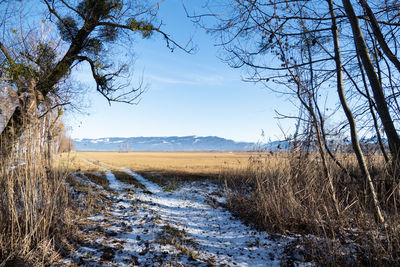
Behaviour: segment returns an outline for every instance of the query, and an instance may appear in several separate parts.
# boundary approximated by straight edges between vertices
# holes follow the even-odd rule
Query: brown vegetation
[[[325,176],[320,159],[314,154],[292,152],[273,156],[254,158],[250,159],[251,163],[247,167],[235,170],[222,172],[220,177],[226,182],[228,191],[228,206],[233,213],[259,228],[285,234],[290,233],[303,233],[302,243],[306,249],[302,252],[306,258],[323,264],[334,265],[338,264],[351,265],[384,265],[399,264],[400,238],[399,219],[397,208],[399,201],[399,193],[398,188],[388,194],[387,189],[392,181],[387,180],[383,157],[377,156],[368,157],[370,171],[374,174],[374,184],[378,190],[378,197],[387,221],[385,225],[377,224],[374,219],[373,202],[368,198],[367,187],[361,178],[354,155],[341,155],[341,159],[346,163],[345,167],[357,177],[348,176],[334,164],[329,164],[329,170],[339,202],[339,216],[332,200],[328,177]],[[304,234],[313,234],[309,236]]]
[[[14,153],[9,156],[1,156],[0,161],[0,266],[46,266],[57,261],[60,257],[71,253],[81,237],[77,232],[77,224],[97,207],[101,197],[95,197],[92,189],[70,174],[78,170],[75,165],[71,154],[56,155],[54,154],[65,136],[56,134],[51,142],[46,133],[48,119],[32,121],[30,126],[14,148]],[[108,180],[96,171],[84,168],[84,177],[108,189]],[[73,198],[81,193],[85,196],[81,202]]]
[[[42,154],[28,149],[21,157],[8,159],[2,158],[0,172],[0,266],[41,266],[55,261],[59,256],[58,252],[68,250],[68,244],[73,232],[73,219],[77,214],[71,202],[71,197],[69,193],[69,186],[65,183],[66,173],[62,166],[47,166]]]

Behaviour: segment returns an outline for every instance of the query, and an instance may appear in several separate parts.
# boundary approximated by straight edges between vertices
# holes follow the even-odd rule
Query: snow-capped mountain
[[[291,145],[289,141],[285,140],[279,140],[266,143],[239,142],[215,136],[207,136],[203,137],[195,136],[184,136],[182,137],[174,136],[168,137],[114,137],[90,139],[91,138],[78,139],[74,139],[75,150],[80,151],[255,151],[277,151],[281,150],[286,151],[291,149]],[[378,148],[376,137],[361,139],[361,145],[366,149]],[[337,142],[332,145],[332,150],[344,150],[351,149],[349,140],[343,139],[341,145]],[[383,139],[384,145],[387,145],[387,140]]]
[[[119,150],[128,151],[242,151],[253,150],[257,148],[256,143],[244,142],[238,142],[214,136],[201,137],[195,136],[184,136],[182,137],[173,136],[169,137],[130,137],[126,138],[116,137],[89,139],[74,139],[75,150],[98,151],[121,151]]]

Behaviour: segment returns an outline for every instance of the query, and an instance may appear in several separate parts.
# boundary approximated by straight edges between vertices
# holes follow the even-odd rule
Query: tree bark
[[[332,20],[332,33],[334,45],[335,55],[335,59],[337,78],[337,89],[340,101],[350,126],[352,145],[357,158],[358,163],[365,180],[371,192],[374,208],[376,221],[380,223],[384,223],[384,218],[382,215],[379,203],[373,182],[367,167],[361,148],[358,137],[355,120],[345,97],[343,86],[343,79],[341,57],[340,51],[340,47],[338,35],[337,24],[334,12],[332,0],[327,0],[329,5],[329,9]],[[344,2],[349,2],[346,0],[342,0],[343,4]]]
[[[359,56],[357,56],[358,64],[360,68],[362,80],[366,94],[367,100],[368,98],[369,107],[373,122],[377,137],[378,144],[380,148],[386,163],[386,164],[389,163],[389,158],[386,152],[382,138],[380,132],[377,118],[375,114],[373,101],[370,95],[366,80],[365,74],[362,68],[362,64],[360,60]]]
[[[383,89],[380,83],[369,54],[369,52],[362,34],[358,20],[356,16],[352,5],[349,0],[342,0],[346,14],[350,22],[353,34],[354,41],[357,52],[359,54],[369,81],[377,108],[377,111],[384,127],[387,136],[394,167],[400,166],[400,160],[399,156],[400,150],[400,139],[396,130],[392,119],[389,110],[384,94]]]
[[[0,136],[0,138],[1,156],[4,157],[9,156],[16,142],[23,132],[24,126],[22,111],[20,106],[17,106],[12,114],[11,118],[9,119],[2,132]]]
[[[383,51],[388,58],[395,66],[398,70],[400,73],[400,63],[399,59],[395,56],[387,44],[375,16],[372,11],[366,0],[360,0],[360,2],[364,9],[369,19],[369,23],[371,26],[374,35]]]

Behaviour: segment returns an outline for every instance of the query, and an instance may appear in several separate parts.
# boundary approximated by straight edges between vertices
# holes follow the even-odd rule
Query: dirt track
[[[284,246],[290,239],[271,239],[266,233],[258,232],[243,224],[220,206],[225,202],[222,191],[217,185],[204,182],[194,182],[183,184],[177,190],[166,192],[159,186],[126,168],[118,168],[130,175],[145,187],[140,188],[118,181],[110,169],[115,167],[105,164],[89,162],[105,171],[111,190],[107,191],[87,180],[85,176],[76,173],[75,178],[99,191],[109,200],[109,205],[100,213],[89,218],[88,224],[82,228],[88,238],[74,254],[64,260],[63,264],[78,264],[98,266],[130,266],[134,265],[145,266],[280,266]]]

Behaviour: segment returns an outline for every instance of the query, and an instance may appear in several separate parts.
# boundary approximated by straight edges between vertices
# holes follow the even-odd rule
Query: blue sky
[[[80,72],[74,74],[89,90],[90,107],[84,110],[88,115],[74,113],[69,115],[67,119],[71,137],[77,138],[122,137],[145,136],[175,136],[196,135],[201,136],[214,135],[240,141],[259,141],[262,128],[265,132],[266,139],[275,140],[282,136],[281,131],[278,126],[274,110],[294,114],[295,110],[284,97],[280,97],[264,88],[261,84],[247,83],[242,81],[243,71],[231,68],[217,58],[220,52],[212,36],[208,35],[201,29],[195,27],[186,16],[180,0],[166,0],[161,5],[160,16],[165,24],[164,30],[172,35],[175,40],[184,43],[192,37],[198,48],[196,54],[189,54],[176,49],[172,54],[167,48],[163,39],[154,34],[150,39],[143,40],[138,37],[132,45],[135,55],[135,73],[139,76],[143,75],[143,79],[149,86],[148,90],[142,95],[138,105],[115,103],[109,106],[106,100],[96,93],[87,69],[81,68]],[[280,122],[285,130],[290,129],[291,121]]]

